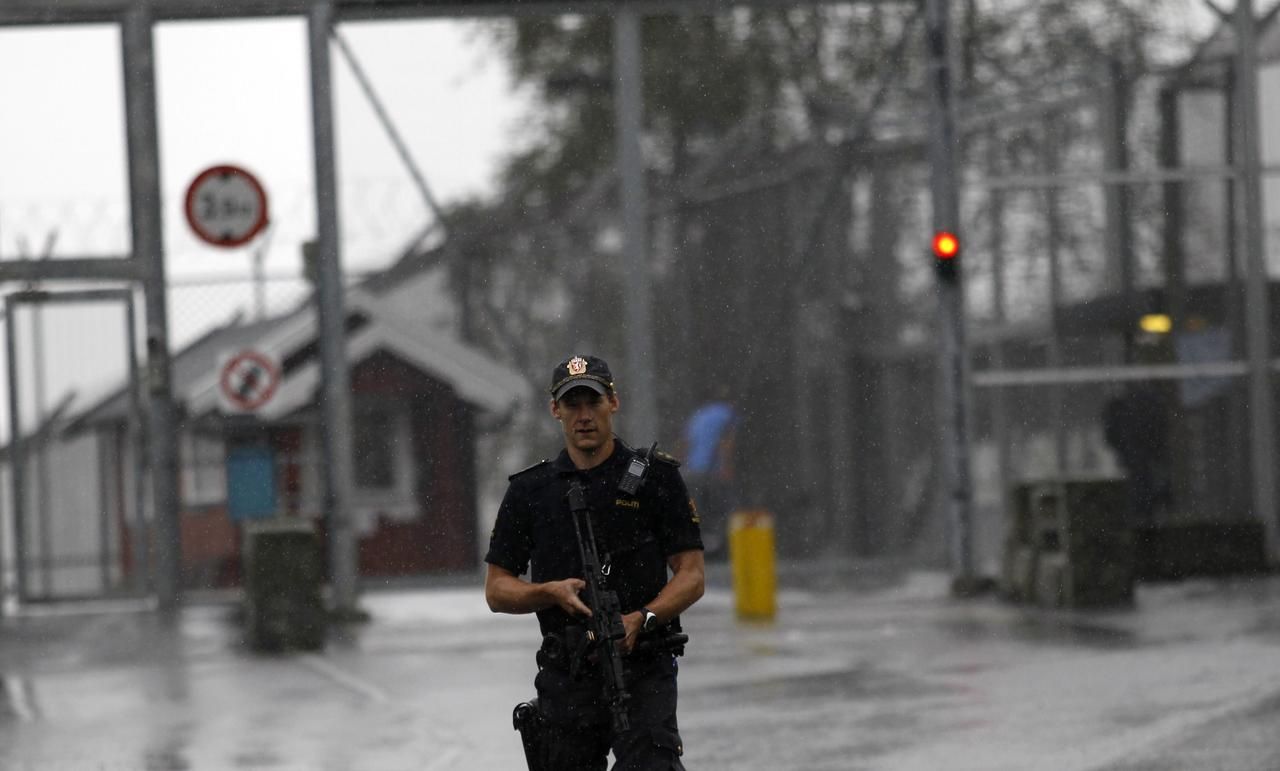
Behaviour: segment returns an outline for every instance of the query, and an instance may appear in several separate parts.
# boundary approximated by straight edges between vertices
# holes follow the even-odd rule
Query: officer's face
[[[583,452],[593,452],[607,444],[612,435],[612,416],[620,406],[616,394],[602,395],[586,387],[578,387],[571,390],[551,405],[552,413],[562,425],[568,446]]]

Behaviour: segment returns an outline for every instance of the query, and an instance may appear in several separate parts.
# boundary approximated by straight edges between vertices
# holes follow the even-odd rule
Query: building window
[[[408,522],[420,516],[420,507],[416,496],[417,470],[408,403],[380,394],[359,394],[354,401],[351,440],[351,517],[356,531],[362,538],[374,533],[380,521]],[[318,512],[323,508],[324,466],[318,463],[303,468],[301,510]],[[320,452],[320,434],[317,425],[308,428],[304,436],[304,446],[314,446],[317,459]]]
[[[393,413],[385,409],[370,408],[359,410],[353,437],[354,467],[354,484],[361,489],[375,491],[393,490],[396,486],[396,447],[399,435]]]
[[[208,434],[185,433],[181,445],[182,461],[183,503],[188,506],[204,506],[224,503],[227,495],[225,446],[220,436]]]

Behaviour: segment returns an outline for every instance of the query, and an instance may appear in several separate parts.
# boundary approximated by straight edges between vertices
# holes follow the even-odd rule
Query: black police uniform
[[[668,581],[667,557],[702,547],[697,516],[673,458],[657,453],[635,495],[621,493],[618,486],[636,452],[615,437],[614,453],[599,466],[583,471],[577,470],[566,452],[512,476],[492,534],[486,561],[520,576],[532,562],[530,579],[535,583],[582,577],[581,558],[567,498],[568,482],[576,476],[583,484],[602,566],[608,565],[608,588],[617,592],[622,613],[634,612],[655,598]],[[536,612],[544,639],[535,683],[540,708],[551,729],[544,745],[544,767],[567,771],[605,769],[610,748],[617,759],[615,771],[684,769],[679,758],[683,750],[676,720],[676,659],[671,653],[633,653],[624,658],[624,672],[630,698],[627,703],[630,731],[614,736],[597,667],[586,667],[576,680],[570,676],[566,640],[572,640],[583,627],[558,606]]]

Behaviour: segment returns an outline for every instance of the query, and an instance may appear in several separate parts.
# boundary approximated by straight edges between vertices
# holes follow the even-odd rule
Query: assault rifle
[[[590,514],[580,480],[574,479],[569,482],[568,495],[569,507],[573,518],[583,569],[583,576],[585,583],[585,601],[592,614],[587,621],[586,639],[589,651],[594,649],[603,681],[604,695],[609,704],[615,736],[630,729],[626,702],[630,697],[625,685],[620,643],[626,637],[617,592],[606,588],[606,576],[597,552]]]

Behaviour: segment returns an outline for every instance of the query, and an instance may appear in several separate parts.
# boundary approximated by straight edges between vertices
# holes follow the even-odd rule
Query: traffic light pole
[[[977,587],[973,561],[971,490],[968,453],[966,366],[961,249],[938,272],[939,303],[938,346],[939,366],[938,411],[941,428],[939,454],[944,509],[947,519],[953,594],[971,594]],[[926,38],[930,103],[929,157],[934,233],[960,234],[958,197],[955,170],[956,135],[952,97],[949,41],[950,0],[926,0]]]

